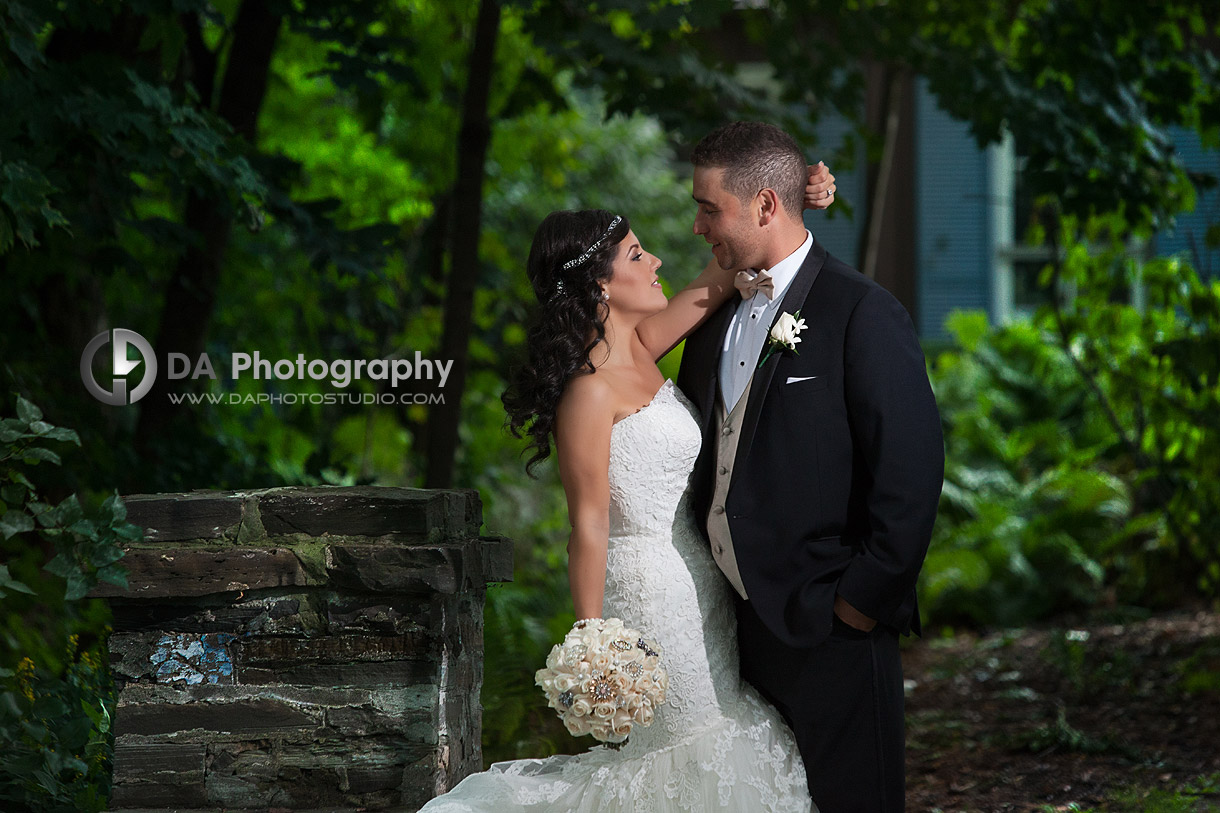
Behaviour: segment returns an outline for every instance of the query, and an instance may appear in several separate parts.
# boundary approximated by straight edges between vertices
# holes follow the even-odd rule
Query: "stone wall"
[[[147,495],[126,497],[130,520],[146,529],[144,541],[128,549],[129,591],[106,586],[95,593],[111,600],[115,627],[109,644],[118,690],[113,809],[202,808],[377,809],[412,810],[481,766],[479,694],[482,680],[482,614],[486,582],[511,580],[511,546],[505,538],[480,538],[481,505],[476,492],[359,487]]]

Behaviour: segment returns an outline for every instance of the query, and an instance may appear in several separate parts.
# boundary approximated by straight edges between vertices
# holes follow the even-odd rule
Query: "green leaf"
[[[1220,223],[1215,223],[1208,226],[1205,233],[1205,244],[1210,248],[1220,248]]]
[[[42,436],[49,439],[65,442],[70,442],[78,446],[82,445],[78,433],[74,430],[68,428],[58,427],[52,427]]]
[[[64,761],[64,769],[78,772],[82,774],[87,774],[89,770],[88,765],[80,759],[76,757],[70,757]]]
[[[73,523],[68,529],[71,533],[79,535],[86,538],[96,538],[98,534],[98,528],[95,521],[88,519],[82,519]]]
[[[26,425],[28,425],[41,420],[43,416],[40,409],[22,396],[18,395],[16,404],[18,416]]]
[[[125,590],[129,589],[127,569],[121,565],[115,564],[111,564],[99,569],[97,575],[99,581],[103,581],[120,587]]]
[[[30,447],[22,452],[24,462],[35,465],[41,461],[49,462],[55,465],[60,465],[62,462],[60,456],[50,450],[39,447]]]
[[[127,516],[127,510],[125,504],[116,492],[116,493],[106,498],[102,505],[102,513],[104,517],[108,517],[112,523],[123,522]]]
[[[35,591],[23,583],[12,579],[9,571],[7,565],[0,564],[0,595],[4,589],[28,594],[35,595]]]
[[[65,600],[70,601],[75,601],[81,599],[88,593],[90,586],[86,577],[82,572],[76,570],[67,576],[67,585],[65,591]]]
[[[26,497],[29,492],[25,485],[18,483],[14,483],[0,486],[0,500],[10,505],[20,505],[25,502]]]
[[[45,570],[62,578],[68,579],[71,574],[81,572],[77,563],[72,557],[65,553],[60,553],[44,566]]]
[[[21,472],[16,470],[13,470],[8,473],[9,480],[13,483],[19,484],[25,486],[29,491],[31,495],[36,491],[33,483]]]
[[[112,527],[113,534],[120,539],[131,541],[141,541],[144,537],[144,533],[141,527],[131,523],[122,523]]]
[[[46,63],[46,58],[39,47],[36,39],[21,32],[13,31],[9,38],[8,46],[14,54],[28,69],[35,70]]]
[[[116,545],[102,544],[94,546],[89,556],[90,562],[96,567],[101,568],[111,564],[123,558],[127,553]]]
[[[10,509],[0,516],[0,531],[6,540],[18,533],[28,532],[34,529],[34,520],[28,513],[15,509]]]
[[[27,504],[28,510],[42,527],[48,527],[52,525],[54,521],[51,512],[51,507],[44,503],[36,501],[32,501]]]
[[[71,494],[62,501],[52,510],[56,525],[67,527],[70,526],[84,518],[84,514],[76,494]]]

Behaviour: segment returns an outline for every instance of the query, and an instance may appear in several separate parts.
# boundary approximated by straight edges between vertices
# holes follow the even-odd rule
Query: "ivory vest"
[[[714,420],[721,430],[715,435],[714,487],[707,522],[708,535],[714,559],[732,586],[742,598],[748,598],[739,570],[734,550],[725,506],[734,466],[741,429],[752,382],[752,377],[742,397],[738,399],[732,411],[726,416],[722,397],[716,397]]]

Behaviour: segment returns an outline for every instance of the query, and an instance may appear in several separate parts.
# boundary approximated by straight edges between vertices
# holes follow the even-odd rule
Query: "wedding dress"
[[[651,403],[613,425],[609,472],[611,525],[603,612],[606,617],[617,617],[659,643],[670,680],[666,702],[658,708],[651,727],[635,727],[621,748],[598,747],[584,754],[496,763],[487,771],[467,777],[449,793],[427,803],[420,813],[452,813],[456,811],[605,811],[643,813],[666,811],[776,811],[805,813],[811,810],[805,771],[793,735],[778,713],[739,677],[733,597],[687,507],[687,485],[702,440],[694,409],[670,380],[665,382]]]

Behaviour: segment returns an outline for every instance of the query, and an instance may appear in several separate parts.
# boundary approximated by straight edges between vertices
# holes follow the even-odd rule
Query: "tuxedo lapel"
[[[698,364],[698,374],[692,378],[699,383],[702,402],[698,404],[704,436],[712,421],[715,408],[721,356],[723,351],[725,337],[740,300],[735,294],[717,310],[709,320],[703,331],[712,345],[698,348],[692,361]]]
[[[748,396],[748,400],[738,443],[737,456],[739,463],[744,460],[752,443],[764,400],[782,354],[776,351],[754,374]],[[823,266],[826,256],[826,250],[815,239],[805,260],[786,292],[784,298],[768,332],[783,313],[794,313],[802,308],[815,281]],[[745,467],[737,464],[734,468],[734,478]]]

